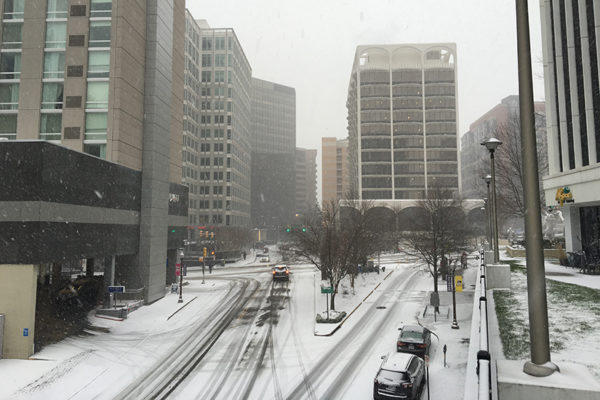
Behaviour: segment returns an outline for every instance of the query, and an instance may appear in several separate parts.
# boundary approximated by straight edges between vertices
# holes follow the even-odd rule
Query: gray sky
[[[206,1],[187,0],[187,6],[195,19],[206,19],[212,28],[234,28],[252,68],[252,76],[296,88],[297,106],[297,147],[318,149],[318,190],[320,199],[320,157],[321,137],[328,136],[343,138],[347,137],[346,106],[347,89],[356,46],[366,44],[422,43],[431,42],[455,42],[457,47],[459,134],[464,134],[472,123],[507,96],[518,93],[515,0],[233,0]],[[535,100],[543,100],[544,96],[539,6],[538,0],[529,0],[529,9]]]

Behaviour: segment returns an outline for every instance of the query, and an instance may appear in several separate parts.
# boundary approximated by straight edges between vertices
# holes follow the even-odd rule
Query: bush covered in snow
[[[340,322],[346,317],[347,313],[343,311],[339,312],[334,310],[330,310],[329,313],[329,319],[327,319],[327,312],[324,312],[317,314],[316,318],[316,322],[319,323],[338,323]]]

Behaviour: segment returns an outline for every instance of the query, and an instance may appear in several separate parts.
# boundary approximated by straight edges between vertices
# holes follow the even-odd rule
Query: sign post
[[[116,294],[119,293],[124,293],[125,291],[125,286],[108,286],[108,293],[113,295],[114,303],[114,308],[116,308],[117,298]]]
[[[329,320],[329,306],[328,295],[333,293],[333,287],[329,286],[323,286],[322,284],[321,289],[321,293],[325,293],[326,294],[326,298],[327,316],[327,320]]]

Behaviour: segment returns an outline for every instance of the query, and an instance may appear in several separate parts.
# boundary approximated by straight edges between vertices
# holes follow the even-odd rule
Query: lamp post
[[[528,5],[526,0],[516,0],[517,40],[521,137],[523,168],[523,190],[526,209],[525,220],[526,258],[529,318],[530,332],[530,348],[531,360],[525,363],[523,371],[532,376],[547,376],[559,370],[558,366],[551,362],[550,352],[545,274],[541,222],[541,213],[539,199],[539,185],[536,140],[534,121],[534,111],[528,13]]]
[[[177,263],[179,267],[179,275],[180,279],[179,288],[179,296],[178,303],[183,303],[182,292],[183,270],[183,267],[181,262],[183,254],[183,250],[182,249],[178,249],[177,256]]]
[[[489,231],[488,232],[488,236],[490,248],[491,251],[492,249],[493,243],[492,234],[494,227],[492,219],[491,202],[490,183],[492,178],[490,174],[487,174],[483,179],[485,180],[487,187],[487,201],[488,207],[487,211]]]
[[[494,243],[493,247],[494,253],[494,263],[498,263],[499,259],[498,231],[497,218],[497,206],[496,199],[495,178],[495,174],[494,153],[498,146],[502,144],[502,142],[496,138],[493,137],[481,142],[481,145],[485,146],[488,150],[490,154],[491,166],[491,205],[493,228],[493,237]]]

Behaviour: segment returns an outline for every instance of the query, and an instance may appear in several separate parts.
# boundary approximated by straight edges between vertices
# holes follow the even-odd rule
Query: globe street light
[[[481,145],[485,146],[488,150],[490,154],[491,166],[491,209],[492,213],[493,235],[494,245],[493,243],[494,257],[494,264],[499,262],[498,228],[497,217],[497,210],[495,182],[495,176],[494,153],[498,146],[502,144],[502,142],[496,138],[493,137],[481,142]]]

